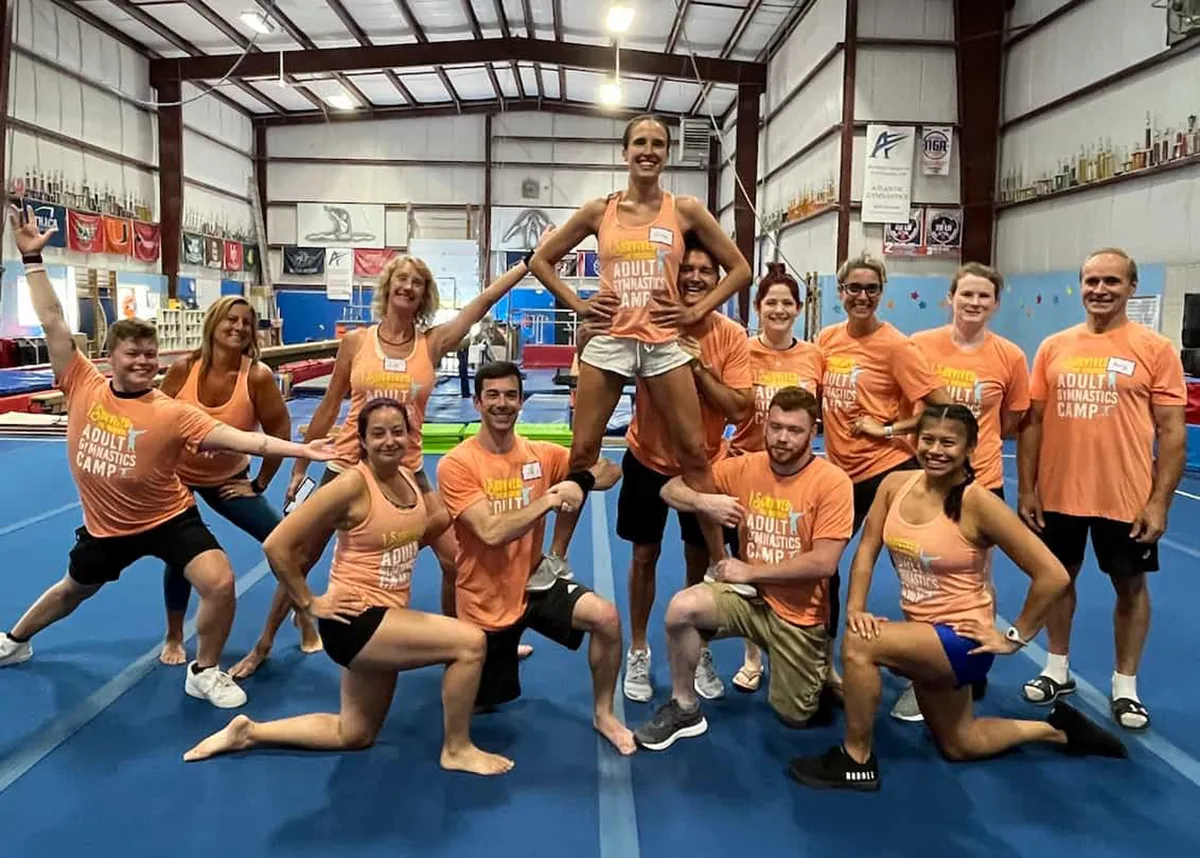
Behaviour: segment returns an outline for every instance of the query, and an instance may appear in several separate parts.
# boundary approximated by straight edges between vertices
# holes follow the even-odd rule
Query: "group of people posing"
[[[1146,729],[1151,715],[1136,691],[1136,673],[1149,625],[1147,578],[1184,463],[1184,373],[1168,340],[1125,317],[1137,281],[1136,263],[1121,250],[1102,249],[1083,262],[1079,278],[1086,321],[1043,341],[1029,371],[1020,348],[987,329],[1004,291],[1001,275],[982,264],[964,264],[950,284],[951,324],[908,337],[876,316],[887,279],[882,263],[862,256],[842,264],[836,286],[847,318],[808,344],[792,334],[805,297],[781,265],[770,265],[754,296],[760,331],[754,336],[715,310],[752,280],[750,267],[703,204],[660,187],[670,142],[666,124],[647,115],[625,127],[628,189],[588,204],[446,323],[430,326],[439,301],[433,275],[422,261],[407,256],[388,264],[373,295],[377,322],[342,339],[329,388],[298,445],[272,373],[258,359],[255,313],[246,299],[229,295],[207,312],[202,348],[171,365],[160,387],[154,327],[125,319],[109,330],[110,381],[78,352],[39,256],[46,239],[29,212],[13,211],[14,234],[68,409],[68,456],[85,512],[67,572],[0,639],[0,667],[30,659],[32,638],[146,555],[162,559],[168,624],[162,662],[186,665],[185,691],[227,709],[246,703],[240,680],[258,669],[291,611],[305,651],[323,651],[342,668],[341,711],[260,723],[242,715],[186,753],[188,761],[265,744],[331,750],[369,747],[384,722],[400,671],[444,664],[442,766],[486,775],[509,771],[513,761],[474,746],[470,719],[518,698],[526,628],[574,651],[587,639],[596,729],[621,754],[660,749],[708,730],[700,701],[725,694],[707,645],[717,638],[744,638],[745,657],[731,684],[753,694],[766,678],[768,704],[789,727],[829,725],[837,708],[845,709],[845,740],[823,754],[792,759],[789,774],[806,786],[876,791],[881,780],[871,738],[885,668],[911,682],[892,715],[926,722],[946,758],[984,758],[1025,742],[1048,742],[1071,754],[1125,755],[1122,741],[1063,700],[1075,689],[1067,661],[1075,584],[1089,536],[1116,592],[1112,718],[1126,730]],[[420,431],[439,363],[507,291],[529,273],[579,316],[579,371],[571,448],[524,439],[516,430],[523,397],[521,372],[513,363],[487,363],[474,376],[480,430],[439,460],[435,482],[425,473]],[[196,511],[194,496],[262,543],[278,584],[259,642],[228,674],[219,665],[234,616],[234,577],[228,560]],[[631,641],[626,651],[618,609],[574,576],[568,550],[587,495],[620,483],[616,534],[633,545],[629,582]],[[671,695],[632,731],[613,714],[618,680],[630,700],[652,701],[655,683],[647,632],[669,509],[678,511],[688,585],[673,596],[665,614]],[[1052,707],[1045,721],[974,717],[994,656],[1016,653],[1047,628],[1047,665],[1022,689],[1026,701]],[[992,553],[997,548],[1031,579],[1023,607],[1006,632],[997,629]],[[556,261],[594,234],[600,255],[601,289],[585,301],[555,274]],[[422,547],[431,546],[442,571],[440,615],[409,608],[412,570]],[[901,622],[868,612],[870,578],[885,546],[900,582]],[[631,382],[636,404],[621,465],[599,455],[609,417]],[[1002,438],[1019,438],[1016,512],[1005,501]],[[283,458],[294,458],[283,517],[262,497]],[[189,662],[181,629],[191,588],[199,594],[197,657]],[[337,540],[327,590],[317,596],[306,579],[332,537]],[[861,530],[842,611],[840,566],[849,540]],[[347,395],[350,410],[336,439],[327,440]],[[312,495],[309,461],[327,463]],[[826,457],[812,453],[820,421]],[[838,674],[833,641],[844,630]],[[249,456],[263,459],[252,479]]]

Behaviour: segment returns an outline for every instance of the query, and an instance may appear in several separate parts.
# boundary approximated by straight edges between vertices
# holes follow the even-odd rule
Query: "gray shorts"
[[[632,338],[620,338],[609,335],[597,335],[587,342],[580,357],[581,361],[599,369],[629,378],[659,376],[689,363],[692,359],[676,341],[656,344],[648,344]]]

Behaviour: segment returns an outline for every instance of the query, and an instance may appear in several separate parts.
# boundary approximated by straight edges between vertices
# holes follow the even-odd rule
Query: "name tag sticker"
[[[1114,372],[1127,376],[1133,376],[1137,364],[1134,361],[1121,358],[1113,357],[1108,360],[1107,371]]]
[[[540,462],[534,461],[522,465],[522,479],[527,481],[541,478],[542,472]]]
[[[668,245],[673,245],[673,234],[672,230],[660,227],[652,227],[649,232],[649,241],[653,243]]]
[[[406,360],[399,358],[385,358],[384,363],[385,371],[392,372],[406,372]]]

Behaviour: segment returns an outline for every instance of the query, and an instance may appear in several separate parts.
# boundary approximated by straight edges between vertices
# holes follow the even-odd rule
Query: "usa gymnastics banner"
[[[903,223],[909,220],[910,214],[916,127],[869,124],[865,142],[861,223]]]

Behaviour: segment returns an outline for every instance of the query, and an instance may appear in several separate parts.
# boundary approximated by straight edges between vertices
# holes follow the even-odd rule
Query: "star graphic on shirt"
[[[135,451],[137,437],[149,430],[139,430],[130,428],[127,433],[128,450],[132,452]]]
[[[790,532],[795,535],[798,531],[798,526],[799,520],[806,514],[802,511],[793,511],[789,513],[789,518]]]
[[[973,394],[975,403],[981,403],[982,399],[983,381],[977,381],[974,386]]]
[[[663,273],[665,270],[665,263],[669,253],[669,249],[663,248],[659,248],[656,252],[656,257],[659,273]]]
[[[851,371],[849,377],[851,386],[857,387],[857,379],[862,371],[862,367],[855,366]]]
[[[1110,371],[1108,374],[1108,385],[1110,389],[1116,389],[1117,385],[1117,376],[1115,371]]]
[[[522,505],[527,506],[531,501],[531,495],[532,487],[524,486],[521,490]]]
[[[931,564],[935,561],[941,559],[939,555],[935,556],[927,555],[923,549],[921,549],[918,559],[922,570],[927,573],[932,573]]]

